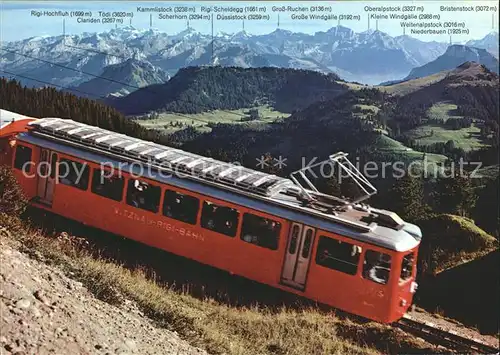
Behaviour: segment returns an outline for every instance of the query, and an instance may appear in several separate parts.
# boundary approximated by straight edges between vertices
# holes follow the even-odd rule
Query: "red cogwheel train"
[[[1,163],[10,165],[17,179],[33,205],[60,215],[137,241],[319,302],[357,315],[385,323],[394,322],[402,317],[410,305],[417,286],[415,282],[417,253],[422,235],[419,227],[404,221],[393,212],[374,208],[360,202],[377,192],[347,158],[344,152],[330,156],[329,161],[350,176],[365,194],[362,198],[350,200],[319,192],[305,174],[310,167],[298,171],[285,178],[208,158],[67,119],[53,118],[9,120],[3,113],[0,135]]]

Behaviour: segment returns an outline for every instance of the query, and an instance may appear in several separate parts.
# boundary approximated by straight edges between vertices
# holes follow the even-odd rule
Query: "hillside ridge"
[[[499,60],[487,51],[488,50],[462,45],[452,45],[447,48],[446,52],[434,60],[419,67],[412,69],[410,73],[403,81],[432,75],[445,70],[451,70],[459,66],[465,62],[475,62],[483,65],[491,71],[498,73],[499,69]]]
[[[222,109],[231,110],[267,104],[282,112],[290,112],[304,108],[314,102],[333,98],[347,91],[348,87],[345,83],[341,82],[339,77],[333,73],[325,74],[314,71],[271,67],[251,68],[212,66],[183,68],[165,84],[155,85],[140,89],[122,98],[110,98],[107,103],[127,115],[134,115],[145,114],[153,111],[162,112],[197,113],[212,110]]]
[[[124,96],[134,91],[138,88],[156,84],[166,83],[170,78],[168,74],[160,68],[153,66],[150,62],[143,60],[137,60],[132,58],[123,62],[106,66],[100,75],[88,81],[82,83],[75,87],[68,88],[67,91],[77,95],[90,97],[90,98],[111,96]]]

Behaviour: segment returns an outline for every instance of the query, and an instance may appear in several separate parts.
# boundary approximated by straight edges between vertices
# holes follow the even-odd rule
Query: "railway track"
[[[395,325],[406,332],[411,333],[428,341],[434,344],[443,346],[450,350],[454,350],[461,353],[486,354],[499,354],[499,349],[483,342],[478,339],[472,339],[464,337],[455,332],[442,329],[431,323],[426,323],[415,320],[408,315],[406,315],[399,321]]]

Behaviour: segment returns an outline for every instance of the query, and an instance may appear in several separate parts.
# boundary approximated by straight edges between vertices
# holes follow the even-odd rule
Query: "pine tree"
[[[470,215],[477,201],[477,195],[470,177],[467,173],[463,172],[460,174],[455,174],[450,177],[439,177],[436,183],[433,195],[436,206],[436,210],[443,213],[449,213],[467,217]]]
[[[431,212],[424,200],[424,188],[423,179],[420,177],[414,177],[407,173],[406,175],[396,181],[392,188],[389,191],[388,195],[392,201],[390,208],[398,213],[404,220],[414,221],[424,219]]]
[[[500,236],[500,216],[499,212],[500,184],[500,177],[497,175],[496,179],[492,179],[486,182],[485,186],[480,189],[476,206],[474,207],[473,216],[477,224],[482,228],[491,234],[497,237],[497,240]]]
[[[333,177],[325,181],[325,187],[324,191],[325,193],[333,196],[340,197],[341,195],[341,190],[340,185],[337,178]]]

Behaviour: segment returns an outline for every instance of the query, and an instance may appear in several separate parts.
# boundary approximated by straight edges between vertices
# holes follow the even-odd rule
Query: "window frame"
[[[394,259],[395,261],[394,255],[390,254],[387,250],[379,250],[372,248],[366,248],[362,254],[361,276],[363,280],[366,280],[378,285],[382,286],[386,286],[390,284],[394,273]],[[367,255],[370,252],[386,255],[389,257],[389,271],[388,276],[385,283],[378,282],[375,280],[371,278],[367,277],[365,277],[365,263]]]
[[[211,232],[219,234],[223,236],[231,238],[235,238],[241,231],[241,223],[242,217],[241,219],[242,210],[239,208],[235,208],[224,203],[218,202],[212,202],[215,200],[204,198],[201,204],[201,208],[199,222],[199,226],[204,229]],[[204,218],[203,214],[206,203],[219,207],[228,208],[236,211],[237,220],[236,226],[234,229],[234,235],[227,234],[204,226]]]
[[[313,245],[314,231],[313,229],[309,228],[307,228],[307,230],[304,236],[304,240],[302,248],[301,257],[304,259],[309,259],[311,255]],[[305,255],[304,252],[308,252]],[[307,242],[307,247],[306,245]]]
[[[416,268],[416,252],[417,251],[413,250],[404,255],[403,256],[401,260],[401,268],[398,281],[400,285],[404,284],[408,282],[413,279],[414,275],[414,272]],[[407,278],[403,279],[401,276],[403,272],[403,267],[405,260],[406,256],[407,257],[411,255],[412,257],[412,261],[411,265],[410,274]]]
[[[282,231],[283,231],[283,223],[273,218],[269,218],[269,216],[264,216],[257,214],[252,211],[241,211],[240,214],[242,215],[241,220],[241,227],[239,232],[240,240],[248,244],[254,245],[268,250],[275,251],[279,249]],[[245,240],[244,238],[245,218],[250,215],[253,218],[257,218],[261,220],[267,220],[273,222],[277,224],[277,234],[275,237],[275,245],[271,248],[265,245],[260,244]]]
[[[129,206],[135,208],[152,213],[157,214],[160,210],[161,205],[162,201],[162,183],[152,183],[148,180],[140,177],[136,178],[129,176],[126,180],[126,185],[124,202]],[[155,210],[147,208],[144,208],[140,206],[136,206],[129,202],[129,191],[131,186],[135,181],[139,181],[141,183],[145,183],[154,190],[158,190],[158,195],[156,203],[156,208]],[[137,190],[133,185],[133,187]]]
[[[360,264],[362,260],[362,256],[364,253],[365,245],[362,243],[355,244],[350,240],[345,240],[344,238],[340,238],[336,236],[330,236],[324,233],[320,233],[314,252],[314,260],[315,264],[323,268],[337,272],[344,275],[355,276],[359,275],[361,270]],[[339,265],[348,265],[352,266],[356,265],[355,272],[353,273],[344,271],[344,270],[328,266],[323,263],[318,262],[321,257],[320,248],[322,240],[330,240],[339,242],[344,243],[357,248],[357,259],[355,264],[348,261],[336,258],[331,258],[336,261],[342,263]],[[361,251],[358,249],[361,248]]]
[[[82,162],[74,158],[57,154],[57,162],[56,166],[57,168],[57,172],[55,176],[57,183],[83,191],[87,191],[89,187],[90,183],[90,176],[91,178],[90,172],[91,168],[87,162]],[[60,175],[61,169],[60,169],[62,161],[68,161],[72,163],[76,163],[81,165],[85,167],[84,174],[86,173],[87,177],[85,187],[79,185],[73,184],[68,184],[61,181],[61,177]],[[49,153],[52,154],[53,152]],[[52,170],[51,173],[52,176]],[[52,168],[52,163],[51,166]]]
[[[54,179],[59,176],[59,168],[58,170],[59,162],[59,154],[54,151],[53,151],[51,152],[50,153],[50,158],[51,162],[50,167],[50,176],[49,174],[50,179]],[[89,187],[88,186],[90,174],[87,178],[87,187],[85,190]]]
[[[27,145],[23,144],[16,144],[16,147],[13,159],[13,168],[18,170],[26,174],[31,172],[31,165],[33,165],[34,164],[29,164],[27,169],[25,170],[21,167],[23,166],[28,162],[33,162],[33,148]],[[18,153],[20,149],[21,146],[24,149],[29,150],[29,159],[24,161],[20,167],[17,166],[18,159]]]
[[[162,216],[168,218],[184,223],[189,224],[194,226],[198,224],[199,218],[202,211],[202,206],[201,201],[203,200],[198,197],[194,195],[194,194],[179,190],[174,190],[172,186],[167,186],[162,190],[161,199],[161,211]],[[168,192],[172,192],[177,195],[181,195],[187,197],[187,198],[196,200],[196,213],[192,222],[180,219],[173,216],[169,216],[165,214],[166,204],[167,199],[166,198]]]
[[[302,231],[301,227],[297,224],[293,224],[292,226],[292,230],[290,234],[290,242],[287,247],[287,253],[293,255],[297,252],[298,244],[298,240],[300,237]]]
[[[126,183],[125,185],[126,180],[124,176],[123,175],[119,176],[113,173],[113,177],[118,176],[121,180],[122,184],[121,189],[121,193],[119,199],[114,198],[110,196],[103,194],[100,193],[95,190],[95,185],[96,173],[99,173],[103,171],[108,172],[109,172],[109,169],[103,169],[99,167],[92,167],[91,181],[90,186],[90,191],[94,194],[101,197],[117,202],[122,202],[124,199],[124,192],[126,192]],[[100,178],[100,176],[96,177],[99,178]]]

